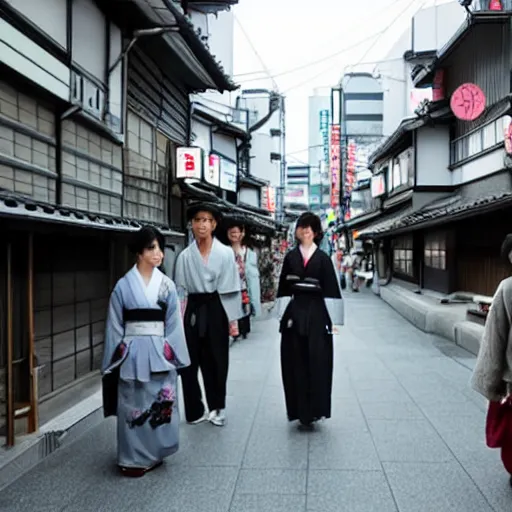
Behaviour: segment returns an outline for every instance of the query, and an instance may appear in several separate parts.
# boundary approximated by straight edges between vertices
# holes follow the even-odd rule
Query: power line
[[[321,58],[293,68],[291,68],[282,72],[274,74],[271,78],[276,78],[302,70],[322,63],[332,59],[357,47],[366,42],[370,41],[374,38],[379,36],[385,30],[382,30],[351,45]],[[252,78],[243,80],[244,83],[249,82],[256,81],[264,79],[262,76],[257,78]]]
[[[382,13],[389,10],[390,6],[396,7],[396,0],[392,0],[392,1],[385,5],[379,10],[373,13],[370,17],[366,19],[366,23],[370,20],[375,18],[379,18]],[[236,74],[235,73],[234,78],[260,74],[267,74],[268,70],[265,69],[251,72]],[[337,40],[331,40],[326,43],[322,44],[321,47],[328,46],[332,46],[337,43]],[[293,70],[297,69],[302,69],[302,64],[297,67],[292,68]],[[370,39],[381,32],[378,32],[367,38]],[[323,60],[311,62],[311,66]],[[281,73],[277,73],[272,76],[280,76]],[[283,72],[282,74],[291,72],[291,70]],[[356,46],[366,40],[364,40],[354,46]],[[399,0],[399,2],[403,2],[406,0]],[[340,54],[337,52],[334,56]],[[309,64],[304,65],[309,67]],[[345,51],[343,48],[341,51]],[[351,48],[349,47],[347,50]]]
[[[255,47],[251,39],[236,15],[234,15],[234,18],[241,30],[254,53],[262,65],[265,72],[272,81],[275,88],[278,89],[277,84],[270,72],[263,59]]]
[[[382,35],[388,31],[414,4],[420,0],[411,0],[407,6],[402,10],[394,21],[387,27],[383,30],[376,34],[371,38],[376,37],[376,39],[365,52],[357,64],[346,66],[346,68],[361,65],[363,60],[364,60],[380,39]],[[287,89],[286,89],[285,93],[297,88],[299,88],[314,80],[328,71],[330,70],[325,68],[325,70]],[[423,0],[418,10],[425,4],[427,0]]]
[[[415,4],[419,0],[411,0],[403,10],[399,14],[392,24],[387,27],[377,38],[370,46],[361,58],[356,64],[350,67],[355,67],[361,64],[378,42],[383,35]],[[421,4],[418,9],[418,12],[424,4],[425,4],[427,0],[423,0]]]

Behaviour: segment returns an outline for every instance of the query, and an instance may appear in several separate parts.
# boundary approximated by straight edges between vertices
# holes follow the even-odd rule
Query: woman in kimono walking
[[[296,225],[296,238],[299,244],[285,256],[280,277],[277,295],[278,301],[278,311],[283,312],[280,321],[281,343],[281,366],[287,412],[289,421],[299,420],[301,426],[310,427],[315,421],[331,417],[331,403],[333,360],[333,333],[337,325],[343,325],[344,317],[343,304],[337,275],[331,258],[318,248],[323,235],[319,217],[306,211],[299,219]]]
[[[108,312],[103,364],[104,416],[117,415],[118,465],[125,476],[141,476],[162,463],[163,459],[177,451],[179,442],[179,414],[177,402],[177,369],[190,365],[182,323],[177,292],[174,283],[158,269],[163,260],[164,238],[156,229],[148,226],[143,228],[135,234],[132,247],[137,259],[135,266],[118,281],[112,293]]]
[[[226,222],[228,228],[227,235],[234,253],[239,272],[240,277],[242,300],[242,307],[244,315],[240,320],[232,322],[230,326],[230,335],[236,339],[241,336],[245,340],[250,332],[251,328],[250,320],[252,316],[259,316],[261,312],[259,273],[256,253],[248,247],[245,241],[245,228],[243,224],[236,221],[231,220]]]
[[[226,391],[229,361],[229,323],[243,317],[240,280],[233,251],[215,238],[214,233],[222,214],[209,203],[198,203],[190,206],[187,213],[195,239],[178,257],[176,264],[175,280],[183,307],[185,334],[192,364],[180,372],[183,389],[186,420],[193,425],[207,421],[219,427],[224,426],[226,419]],[[201,370],[209,413],[206,412],[198,379],[198,369]]]

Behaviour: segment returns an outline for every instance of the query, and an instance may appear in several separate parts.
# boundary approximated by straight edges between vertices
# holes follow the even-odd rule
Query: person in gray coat
[[[472,375],[471,382],[472,387],[491,402],[498,402],[509,395],[512,390],[512,277],[508,277],[499,284],[492,301],[486,321],[475,368]],[[503,244],[501,252],[506,261],[512,264],[512,234],[508,234]]]
[[[512,381],[512,276],[502,280],[496,291],[486,320],[484,333],[481,342],[476,364],[471,381],[472,387],[490,401],[499,401],[507,395]],[[502,246],[502,255],[512,264],[512,234],[508,234]]]

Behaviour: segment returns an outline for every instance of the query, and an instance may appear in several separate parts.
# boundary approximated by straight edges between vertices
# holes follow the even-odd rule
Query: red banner
[[[334,208],[338,207],[340,203],[340,172],[341,168],[340,155],[340,150],[341,130],[339,125],[331,125],[330,150],[330,171],[331,193],[331,207]]]

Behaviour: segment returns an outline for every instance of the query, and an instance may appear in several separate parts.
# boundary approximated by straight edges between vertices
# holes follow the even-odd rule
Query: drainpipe
[[[187,137],[186,135],[187,140],[187,144],[189,147],[192,143],[192,120],[195,109],[195,104],[194,102],[190,102],[189,107],[189,113],[187,127]]]

